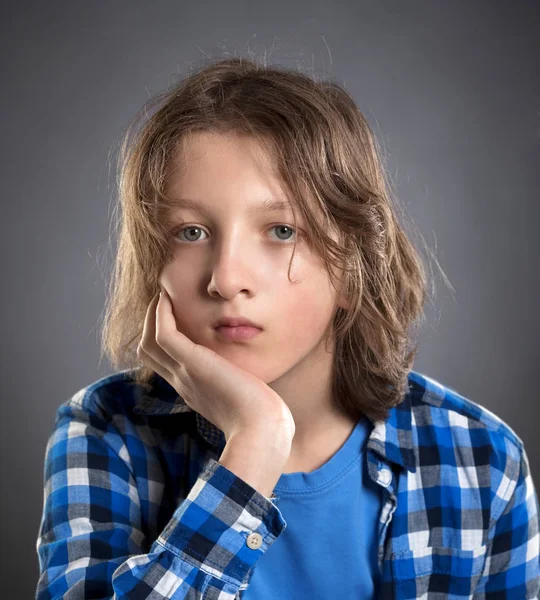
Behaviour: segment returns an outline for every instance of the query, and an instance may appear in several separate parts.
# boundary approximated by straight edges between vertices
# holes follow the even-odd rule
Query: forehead
[[[276,161],[268,147],[252,136],[232,134],[204,133],[189,134],[181,140],[170,163],[164,186],[166,195],[172,200],[188,199],[181,204],[187,208],[195,208],[196,203],[212,198],[217,200],[228,197],[252,199],[255,204],[260,204],[264,213],[298,205],[285,182],[278,172]]]
[[[272,147],[272,141],[268,138],[257,139],[253,136],[239,133],[195,132],[183,136],[177,145],[173,159],[173,166],[178,177],[183,175],[188,168],[199,165],[205,165],[210,162],[234,163],[238,166],[244,165],[258,168],[262,172],[275,178],[279,178],[277,163]]]
[[[186,135],[179,141],[167,181],[167,194],[173,201],[172,209],[176,209],[181,206],[195,208],[194,204],[206,201],[204,189],[210,183],[213,196],[216,192],[212,177],[225,177],[232,185],[244,190],[243,185],[250,185],[249,195],[257,196],[249,210],[253,212],[265,212],[291,209],[298,214],[302,214],[302,209],[298,210],[302,203],[318,222],[322,224],[323,212],[316,201],[309,192],[305,183],[299,186],[303,189],[302,202],[295,198],[286,180],[287,176],[293,178],[288,168],[291,162],[287,160],[287,173],[280,173],[274,150],[276,142],[267,136],[260,140],[251,135],[239,133],[197,132]],[[296,185],[302,182],[296,178]],[[189,202],[179,202],[185,199]]]

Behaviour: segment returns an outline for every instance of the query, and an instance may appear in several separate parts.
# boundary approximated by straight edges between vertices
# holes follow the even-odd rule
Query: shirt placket
[[[378,485],[382,487],[383,501],[379,522],[378,553],[378,560],[379,572],[382,576],[383,564],[387,551],[389,526],[397,506],[397,498],[395,493],[396,479],[390,467],[379,459],[376,460],[376,469],[371,468],[373,464],[367,469],[372,480]]]

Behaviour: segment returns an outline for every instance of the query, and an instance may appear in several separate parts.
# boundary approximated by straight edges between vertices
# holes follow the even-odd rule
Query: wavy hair
[[[167,183],[178,162],[178,151],[189,134],[200,132],[247,135],[256,139],[271,155],[295,216],[298,209],[308,224],[309,244],[323,259],[333,286],[347,302],[346,308],[337,305],[326,333],[332,332],[334,348],[332,395],[338,409],[356,419],[364,414],[373,421],[387,418],[388,410],[402,401],[407,391],[407,379],[418,349],[417,328],[425,321],[424,309],[429,283],[421,256],[404,229],[405,215],[390,188],[378,143],[360,109],[341,85],[280,66],[267,66],[250,59],[236,57],[214,60],[191,72],[178,83],[151,98],[130,122],[123,137],[118,162],[118,196],[122,214],[116,222],[118,240],[114,268],[110,278],[100,345],[115,369],[134,368],[136,382],[148,390],[155,372],[137,357],[147,306],[159,289],[159,274],[172,257],[167,222],[172,204],[166,193]]]

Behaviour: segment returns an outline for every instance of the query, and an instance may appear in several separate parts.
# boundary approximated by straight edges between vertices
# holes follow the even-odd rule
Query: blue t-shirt
[[[273,491],[276,498],[272,500],[281,512],[287,524],[286,528],[254,567],[249,586],[244,595],[244,600],[274,600],[278,598],[308,598],[312,600],[326,600],[330,598],[377,598],[379,575],[377,556],[379,517],[382,503],[382,488],[371,480],[367,471],[367,463],[364,447],[373,425],[365,418],[361,418],[341,448],[322,466],[311,472],[283,473]]]

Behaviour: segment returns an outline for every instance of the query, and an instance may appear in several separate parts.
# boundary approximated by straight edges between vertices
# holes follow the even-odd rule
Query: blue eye
[[[284,224],[283,225],[279,225],[273,226],[269,229],[280,229],[295,233],[296,233],[296,230],[294,228]],[[286,239],[281,241],[288,241],[291,239],[289,238]]]
[[[200,228],[195,226],[189,226],[185,227],[176,231],[174,235],[180,234],[181,232],[188,231],[190,234],[195,231],[204,231]],[[194,241],[192,240],[187,240],[190,241]]]
[[[198,231],[201,232],[205,232],[201,227],[190,225],[188,225],[174,231],[173,234],[175,238],[179,234],[183,232],[188,232],[187,235],[191,235]],[[289,232],[296,233],[295,228],[291,226],[283,224],[279,224],[271,227],[270,229],[278,229],[285,230]],[[199,239],[194,240],[189,238],[186,240],[178,240],[183,243],[188,243],[194,241],[199,241]],[[286,242],[290,241],[290,238],[282,239],[284,238],[279,238],[282,242]]]

